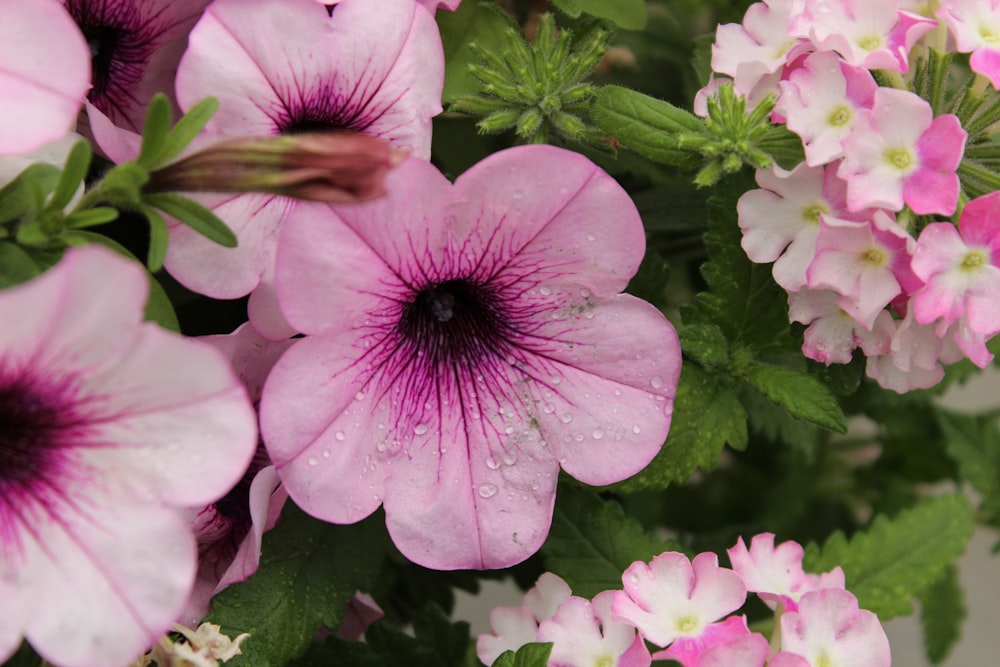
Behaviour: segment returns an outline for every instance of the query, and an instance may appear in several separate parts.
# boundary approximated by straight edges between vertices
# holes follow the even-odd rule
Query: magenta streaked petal
[[[104,492],[96,482],[85,487],[93,497],[76,501],[83,509],[79,512],[65,510],[34,528],[34,535],[23,533],[26,565],[19,577],[25,593],[30,595],[26,616],[19,619],[29,642],[42,657],[55,664],[83,667],[104,664],[125,664],[170,628],[185,601],[195,573],[196,552],[189,525],[176,514],[155,506],[128,502],[121,496],[99,497]]]
[[[4,100],[0,118],[0,154],[17,154],[29,152],[64,135],[72,128],[90,83],[90,54],[86,41],[67,12],[55,0],[0,0],[0,78],[0,99]]]

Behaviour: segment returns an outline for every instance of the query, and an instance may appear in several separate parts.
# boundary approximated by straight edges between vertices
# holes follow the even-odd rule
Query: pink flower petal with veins
[[[85,39],[63,7],[54,0],[0,0],[0,90],[3,105],[0,109],[0,155],[27,153],[63,136],[72,129],[90,84],[90,53]]]
[[[295,344],[275,366],[262,398],[262,422],[266,445],[292,498],[310,514],[339,523],[356,522],[384,504],[390,535],[409,559],[436,568],[504,567],[528,557],[538,548],[548,531],[559,467],[590,484],[606,484],[638,472],[657,453],[668,430],[680,362],[675,331],[655,308],[620,292],[644,254],[644,235],[633,205],[618,184],[583,157],[557,148],[532,146],[500,152],[468,170],[452,185],[429,164],[412,158],[388,174],[388,196],[366,204],[339,207],[300,205],[285,223],[278,252],[276,285],[284,316],[307,337]]]

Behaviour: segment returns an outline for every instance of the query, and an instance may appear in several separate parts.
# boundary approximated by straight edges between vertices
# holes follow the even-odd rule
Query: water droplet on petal
[[[544,286],[543,286],[539,288],[539,293],[544,296],[549,296],[552,292],[551,288]]]
[[[514,430],[514,426],[507,426],[505,429],[505,434],[509,435],[513,434]]]
[[[418,424],[414,429],[414,433],[419,436],[426,434],[428,430],[428,426],[425,424]]]
[[[384,441],[380,441],[382,442],[377,443],[376,448],[379,452],[385,452],[387,448],[387,443]]]
[[[509,451],[505,451],[502,456],[503,463],[508,466],[514,465],[517,460],[517,450],[511,450]]]
[[[655,388],[660,388],[664,385],[662,378],[656,377],[651,378],[650,384]]]
[[[308,465],[312,466],[316,466],[317,465],[319,461],[318,460],[315,456],[310,456],[308,459]]]
[[[490,470],[495,470],[499,468],[499,464],[497,460],[491,454],[486,460],[486,465]]]
[[[569,423],[571,422],[573,418],[571,414],[567,413],[563,414],[560,418],[563,423]]]
[[[322,454],[324,458],[329,458],[331,455],[331,453],[329,449],[324,449],[326,450],[323,450]]]
[[[479,486],[478,493],[481,497],[485,498],[489,498],[495,495],[498,490],[496,486],[492,484],[486,483]]]
[[[336,440],[341,441],[345,440],[345,434],[341,431],[336,431],[335,436]]]
[[[594,241],[597,239],[596,238],[595,234],[591,233],[590,232],[587,236],[588,241]]]
[[[634,434],[638,434],[642,431],[641,430],[640,426],[637,424],[632,427],[632,431]]]
[[[604,431],[600,428],[598,428],[594,430],[592,435],[594,439],[602,439],[604,435]]]

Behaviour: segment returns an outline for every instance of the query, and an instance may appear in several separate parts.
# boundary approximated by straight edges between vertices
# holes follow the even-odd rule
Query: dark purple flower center
[[[466,366],[471,363],[503,355],[507,348],[508,320],[505,316],[502,300],[493,289],[465,279],[457,279],[429,285],[418,291],[412,301],[405,305],[397,328],[404,340],[416,350],[435,368],[443,364]]]

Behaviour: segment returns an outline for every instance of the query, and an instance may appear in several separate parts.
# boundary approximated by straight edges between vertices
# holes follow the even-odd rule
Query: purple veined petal
[[[436,27],[430,14],[410,0],[386,0],[375,13],[365,0],[343,0],[330,18],[321,5],[311,0],[225,0],[214,2],[192,33],[190,45],[178,71],[177,89],[181,107],[186,109],[208,94],[220,99],[221,109],[208,128],[219,135],[270,134],[322,129],[350,129],[384,137],[400,147],[422,156],[429,155],[430,117],[440,112],[440,92],[443,85],[443,55]],[[285,40],[274,40],[274,34],[295,36]]]
[[[76,498],[75,509],[59,507],[58,522],[48,518],[21,532],[24,566],[13,565],[14,587],[21,586],[26,595],[21,619],[7,617],[8,604],[0,605],[0,627],[19,622],[31,646],[48,661],[68,667],[126,663],[167,631],[181,610],[194,576],[196,553],[190,528],[178,515],[158,506],[132,503],[120,496],[98,497],[105,492],[96,479],[78,491],[91,494],[90,498]],[[10,578],[11,562],[5,563],[5,578]]]
[[[90,84],[90,58],[87,43],[66,11],[55,0],[1,0],[0,10],[3,20],[0,24],[0,99],[4,100],[0,118],[0,154],[19,154],[31,151],[66,134],[72,127]]]

